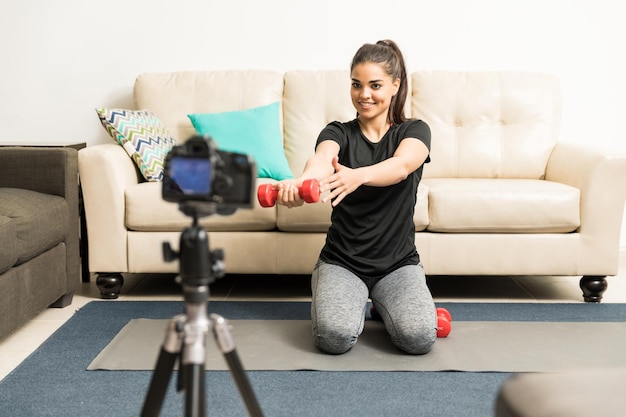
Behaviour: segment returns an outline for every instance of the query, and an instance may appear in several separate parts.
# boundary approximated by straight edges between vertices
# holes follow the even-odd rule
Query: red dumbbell
[[[451,315],[447,309],[443,308],[436,308],[437,322],[437,338],[445,338],[450,334],[451,330],[451,325],[452,319]]]
[[[451,331],[451,325],[452,319],[451,315],[447,309],[443,308],[436,308],[437,322],[437,338],[444,338],[448,336]],[[372,320],[376,320],[380,321],[382,318],[375,309],[373,304],[370,309],[371,316]]]
[[[320,196],[320,190],[318,181],[314,179],[304,180],[301,186],[298,187],[299,194],[306,203],[314,203],[318,201]],[[273,184],[263,184],[258,187],[257,193],[258,201],[262,207],[274,207],[277,198],[278,190],[274,189]]]

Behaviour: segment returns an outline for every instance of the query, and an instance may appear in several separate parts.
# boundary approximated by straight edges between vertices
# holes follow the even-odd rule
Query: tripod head
[[[163,243],[163,256],[166,263],[179,259],[180,279],[183,286],[207,286],[224,275],[224,253],[222,249],[210,250],[208,234],[199,224],[199,218],[213,214],[221,211],[216,204],[211,203],[187,201],[180,204],[179,209],[185,214],[192,217],[192,225],[182,230],[180,238],[179,251],[174,251],[168,241]]]

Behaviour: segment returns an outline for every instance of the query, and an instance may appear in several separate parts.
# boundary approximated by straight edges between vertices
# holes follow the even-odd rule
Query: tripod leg
[[[234,380],[239,390],[248,411],[250,417],[263,417],[263,413],[258,402],[239,358],[231,332],[231,327],[224,318],[216,314],[211,314],[210,318],[214,335],[216,342],[224,357],[228,365]]]
[[[184,375],[186,388],[188,387],[186,391],[185,402],[186,417],[204,417],[206,412],[205,387],[205,368],[204,364],[192,364],[184,366]]]
[[[206,301],[208,297],[208,286],[184,286],[185,304],[187,319],[182,351],[182,363],[186,400],[185,405],[186,417],[204,417],[206,413],[205,373],[206,349],[206,340],[209,327],[209,320],[207,316],[207,310]]]
[[[152,376],[149,389],[143,405],[141,417],[158,417],[160,413],[169,382],[182,345],[182,334],[185,318],[184,316],[180,315],[174,317],[168,325],[165,340],[162,346],[156,365],[155,370]]]

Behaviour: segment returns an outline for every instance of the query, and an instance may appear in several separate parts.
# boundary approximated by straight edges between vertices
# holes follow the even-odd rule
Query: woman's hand
[[[276,202],[278,204],[291,208],[302,206],[304,204],[304,200],[300,196],[298,186],[302,184],[302,180],[296,181],[298,180],[290,179],[288,180],[284,180],[274,185],[274,187],[278,192]]]
[[[331,162],[336,173],[320,181],[320,192],[322,193],[330,190],[330,193],[321,201],[325,203],[332,200],[332,207],[337,206],[346,196],[354,191],[365,182],[362,174],[361,169],[353,169],[339,164],[338,157],[335,156]]]
[[[405,179],[422,165],[429,155],[429,148],[421,141],[414,138],[405,138],[401,142],[393,156],[376,164],[353,169],[339,164],[337,155],[332,158],[332,166],[335,173],[320,181],[320,192],[331,191],[329,195],[322,199],[322,202],[332,201],[333,207],[338,205],[345,197],[362,185],[377,187],[383,187],[396,184]]]

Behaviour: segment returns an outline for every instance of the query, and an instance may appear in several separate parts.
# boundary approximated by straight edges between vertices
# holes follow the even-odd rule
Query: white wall
[[[387,38],[395,39],[404,51],[410,71],[420,69],[483,70],[528,70],[554,73],[561,79],[564,97],[562,132],[563,141],[588,142],[604,147],[626,150],[626,135],[623,128],[626,91],[626,61],[622,58],[626,49],[626,3],[622,0],[421,0],[308,0],[107,0],[23,0],[0,3],[0,141],[21,143],[78,140],[93,144],[110,141],[95,114],[94,107],[132,107],[132,84],[140,72],[209,69],[256,68],[284,71],[291,69],[346,69],[354,52],[362,43]],[[626,246],[626,225],[622,226],[622,246]]]

